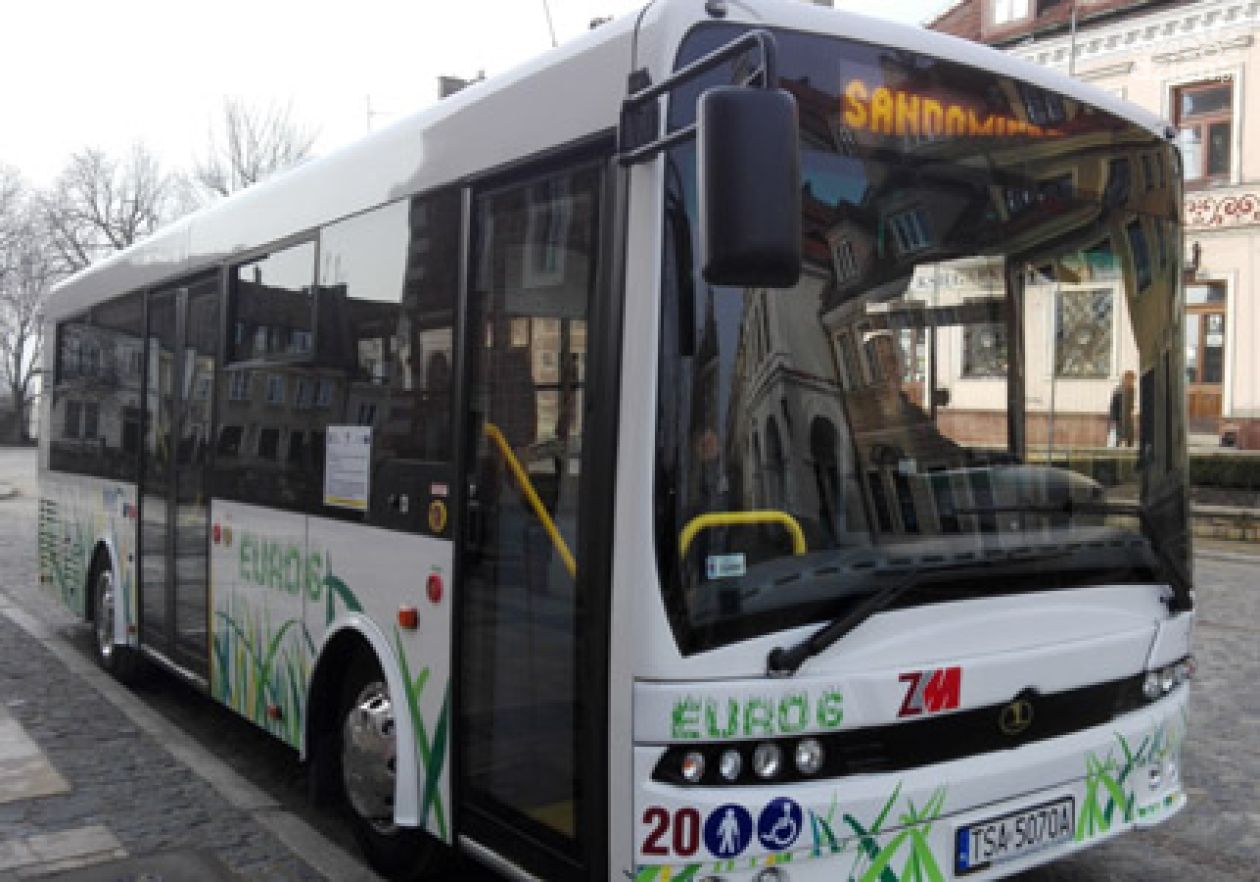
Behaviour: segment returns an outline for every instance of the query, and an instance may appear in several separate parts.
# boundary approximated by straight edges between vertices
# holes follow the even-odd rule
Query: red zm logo
[[[935,713],[958,708],[960,704],[961,680],[961,667],[950,667],[935,670],[910,672],[899,675],[899,681],[908,684],[905,696],[898,714],[899,718]]]

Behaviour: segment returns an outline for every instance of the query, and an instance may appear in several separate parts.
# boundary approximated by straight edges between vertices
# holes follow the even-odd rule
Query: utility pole
[[[552,18],[549,7],[548,0],[542,0],[542,4],[544,9],[551,40],[552,46],[554,48],[558,45]]]

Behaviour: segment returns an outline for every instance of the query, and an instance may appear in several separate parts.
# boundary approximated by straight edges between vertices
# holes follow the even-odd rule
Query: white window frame
[[[986,4],[989,24],[996,28],[1027,20],[1031,14],[1034,0],[987,0]],[[1022,11],[1018,12],[1014,9],[1017,5],[1022,7]],[[1004,13],[1003,17],[998,17]]]

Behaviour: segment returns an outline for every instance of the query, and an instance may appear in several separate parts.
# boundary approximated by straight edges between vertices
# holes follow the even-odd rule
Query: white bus
[[[171,669],[301,753],[318,795],[342,804],[373,866],[400,879],[470,857],[516,879],[926,880],[998,878],[1168,818],[1185,804],[1178,766],[1193,664],[1185,451],[1179,154],[1164,124],[1107,94],[969,43],[800,3],[671,0],[607,25],[507,76],[476,85],[399,124],[186,219],[64,283],[51,298],[41,460],[41,578],[94,626],[101,665],[126,678],[142,656]]]

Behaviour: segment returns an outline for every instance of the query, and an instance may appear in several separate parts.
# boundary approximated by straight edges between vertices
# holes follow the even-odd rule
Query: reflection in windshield
[[[677,632],[686,650],[837,613],[836,600],[880,579],[834,578],[845,571],[920,567],[941,584],[941,566],[1004,571],[1011,578],[986,590],[1042,589],[1107,581],[1184,581],[1166,569],[1184,565],[1184,439],[1179,407],[1181,377],[1173,365],[1178,270],[1175,154],[1151,135],[1073,101],[987,74],[891,50],[800,35],[785,35],[783,87],[795,93],[801,118],[805,268],[792,290],[714,288],[702,284],[686,238],[695,228],[694,147],[678,147],[669,158],[658,460],[658,552]],[[1016,577],[1011,561],[1054,556],[1053,573]],[[711,48],[730,34],[699,31],[681,61]],[[1107,502],[1140,503],[1148,537],[1138,518]],[[673,103],[671,124],[683,123],[689,95]],[[1174,551],[1159,563],[1151,539]]]

